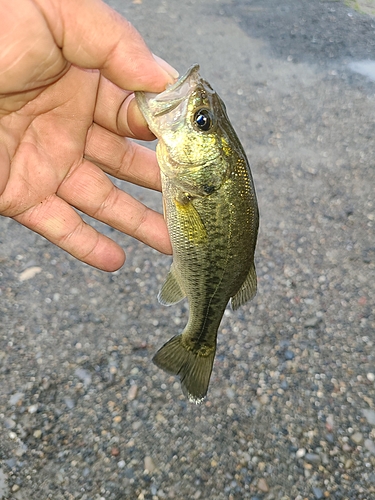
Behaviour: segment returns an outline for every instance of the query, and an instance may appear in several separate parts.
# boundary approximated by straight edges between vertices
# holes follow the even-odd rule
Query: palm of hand
[[[150,139],[150,135],[132,101],[132,94],[121,89],[102,76],[98,71],[88,70],[71,65],[66,61],[49,32],[35,25],[31,28],[38,31],[37,41],[29,50],[27,46],[22,50],[18,44],[0,59],[0,188],[0,214],[11,217],[44,236],[85,262],[107,270],[117,269],[123,262],[124,254],[118,245],[86,224],[72,206],[163,251],[169,251],[169,241],[161,217],[115,187],[103,171],[144,186],[159,189],[158,169],[152,152],[124,138],[126,136]],[[1,73],[1,67],[11,68]],[[24,63],[20,72],[20,58]],[[16,63],[8,65],[12,58]],[[30,41],[30,32],[25,40]]]
[[[8,141],[11,159],[9,163],[9,179],[1,199],[1,210],[3,214],[9,216],[42,234],[48,234],[53,243],[69,245],[69,240],[75,232],[85,229],[80,218],[69,205],[74,199],[74,192],[79,193],[79,187],[72,182],[84,164],[84,154],[87,133],[93,122],[93,116],[98,79],[98,75],[71,67],[66,74],[19,110],[8,115],[0,121],[6,130],[13,132]],[[85,239],[80,244],[80,258],[84,259],[88,250],[84,248]]]

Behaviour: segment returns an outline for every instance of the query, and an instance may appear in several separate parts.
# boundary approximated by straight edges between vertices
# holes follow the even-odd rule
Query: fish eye
[[[213,121],[212,114],[210,110],[205,108],[202,108],[197,111],[196,112],[194,116],[194,123],[198,129],[202,130],[203,131],[207,131],[211,129]]]

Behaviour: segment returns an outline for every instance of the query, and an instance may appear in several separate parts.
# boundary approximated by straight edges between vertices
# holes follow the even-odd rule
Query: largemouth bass
[[[208,83],[199,76],[199,66],[195,65],[175,83],[159,94],[136,92],[137,103],[151,130],[159,140],[156,150],[157,158],[161,171],[164,211],[173,249],[173,261],[165,282],[157,296],[161,304],[172,305],[187,297],[189,304],[189,320],[183,332],[169,340],[156,354],[152,361],[166,372],[180,376],[183,391],[191,401],[198,403],[203,400],[207,392],[215,355],[218,328],[229,300],[234,310],[255,296],[257,285],[254,257],[258,227],[258,207],[250,167],[244,151],[227,115],[224,103]]]

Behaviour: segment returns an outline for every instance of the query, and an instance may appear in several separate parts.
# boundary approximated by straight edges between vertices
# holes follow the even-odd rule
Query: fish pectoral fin
[[[163,285],[162,286],[160,291],[158,295],[158,301],[163,305],[169,306],[170,305],[175,304],[182,300],[186,295],[181,288],[176,278],[175,273],[173,267],[173,263],[171,268]]]
[[[181,333],[171,339],[157,352],[153,358],[154,364],[168,373],[180,376],[182,391],[188,397],[189,401],[197,404],[201,403],[206,396],[211,374],[216,350],[215,346],[207,350],[203,350],[204,354],[187,349],[183,344],[183,338]]]
[[[205,226],[199,213],[195,207],[193,201],[181,202],[176,199],[174,201],[176,207],[178,219],[180,224],[180,227],[185,237],[190,241],[197,243],[201,243],[207,240],[207,232]]]
[[[241,287],[238,291],[231,299],[230,303],[233,310],[235,310],[242,305],[253,298],[256,294],[257,288],[257,278],[254,263],[252,265],[249,272],[244,282]]]

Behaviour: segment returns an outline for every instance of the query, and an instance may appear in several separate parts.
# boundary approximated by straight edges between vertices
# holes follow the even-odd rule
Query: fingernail
[[[173,79],[177,79],[179,76],[179,72],[168,63],[165,60],[154,54],[153,55],[153,56],[155,60],[161,68],[165,70]]]

